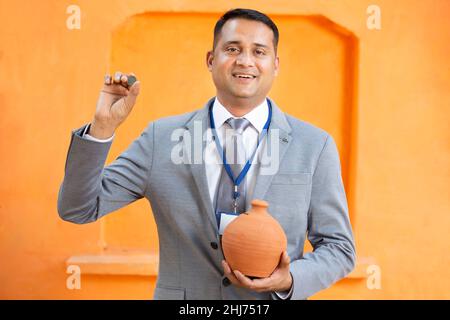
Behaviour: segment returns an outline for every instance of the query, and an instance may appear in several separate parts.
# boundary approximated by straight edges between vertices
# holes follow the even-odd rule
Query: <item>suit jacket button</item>
[[[218,249],[218,244],[215,242],[211,242],[210,244],[213,249],[216,250]]]
[[[231,283],[231,282],[226,276],[224,279],[223,277],[222,283],[225,287],[229,286]]]

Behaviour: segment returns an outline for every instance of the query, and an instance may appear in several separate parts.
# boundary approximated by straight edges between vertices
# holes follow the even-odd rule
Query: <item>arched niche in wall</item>
[[[124,133],[116,136],[111,154],[119,154],[137,137],[149,121],[162,117],[191,111],[200,108],[216,92],[205,64],[206,52],[211,49],[213,37],[212,31],[218,15],[203,13],[165,13],[145,13],[132,16],[114,30],[110,55],[110,71],[135,72],[142,83],[139,101],[129,118],[119,130]],[[357,49],[358,40],[351,32],[322,16],[273,15],[280,31],[280,40],[278,51],[280,58],[280,72],[269,95],[276,101],[283,111],[326,130],[334,137],[339,149],[344,180],[352,219],[352,177],[355,173],[353,141],[356,137],[356,96],[357,88],[356,75],[358,62]],[[102,242],[110,245],[129,246],[157,250],[158,244],[155,225],[147,201],[139,201],[121,210],[123,214],[112,214],[102,221]]]

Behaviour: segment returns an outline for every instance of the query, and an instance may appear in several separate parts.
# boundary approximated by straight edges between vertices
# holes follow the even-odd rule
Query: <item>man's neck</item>
[[[222,97],[218,95],[217,97],[220,102],[233,116],[237,117],[241,117],[245,115],[261,104],[264,100],[265,98],[261,99],[261,101],[256,101],[252,99],[234,99],[231,101]]]

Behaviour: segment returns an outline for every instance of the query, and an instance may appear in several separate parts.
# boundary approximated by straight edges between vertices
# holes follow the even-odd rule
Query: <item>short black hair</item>
[[[229,20],[238,18],[250,20],[257,21],[261,22],[268,26],[273,32],[273,43],[276,52],[277,48],[279,39],[279,32],[277,27],[275,23],[266,15],[260,12],[255,10],[249,9],[236,8],[228,11],[218,20],[215,26],[214,31],[213,50],[215,49],[222,29],[225,23]]]

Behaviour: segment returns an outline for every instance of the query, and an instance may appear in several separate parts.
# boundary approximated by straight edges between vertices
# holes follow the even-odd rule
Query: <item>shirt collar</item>
[[[241,117],[236,117],[231,114],[220,102],[216,96],[214,101],[213,108],[213,115],[216,128],[220,128],[225,122],[225,121],[231,117],[234,118],[243,118],[245,117],[258,132],[261,133],[267,120],[268,116],[268,111],[267,98],[259,105],[243,116]]]

